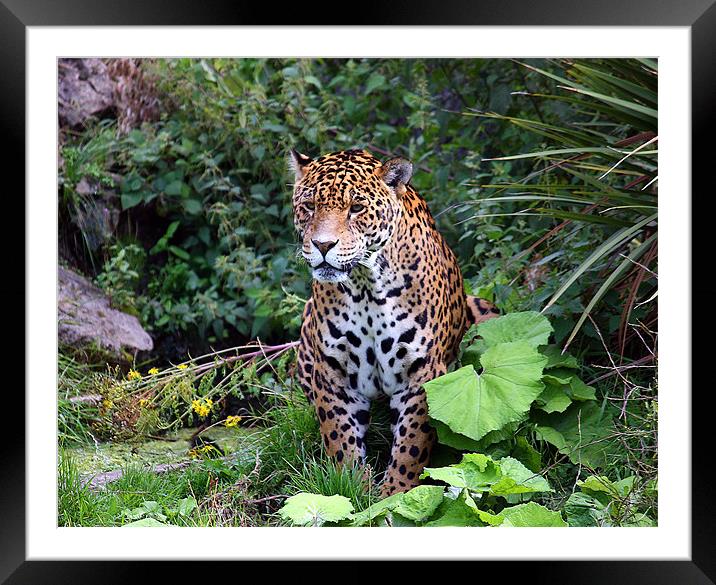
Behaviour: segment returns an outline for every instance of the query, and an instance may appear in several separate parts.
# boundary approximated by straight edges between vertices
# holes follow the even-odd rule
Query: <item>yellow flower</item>
[[[142,375],[137,371],[132,369],[128,372],[127,377],[128,380],[138,380],[142,378]]]
[[[188,365],[186,364],[179,364],[177,367],[178,369],[183,370],[188,368]]]
[[[200,458],[207,455],[213,451],[218,451],[213,445],[207,444],[206,445],[198,446],[193,448],[188,451],[189,456],[194,459]]]
[[[139,400],[139,405],[140,407],[144,407],[148,405],[150,401],[147,399],[143,398]]]
[[[155,367],[152,368],[148,370],[148,372],[149,375],[155,375],[159,373],[159,369]]]
[[[242,416],[235,416],[231,415],[226,417],[225,423],[224,423],[226,427],[236,427],[241,420],[242,420]]]
[[[192,401],[192,409],[202,418],[206,417],[210,412],[213,405],[213,400],[206,398],[196,399]]]
[[[104,401],[103,399],[102,405],[105,410],[108,410],[112,408],[114,404],[113,405],[113,401],[106,399]]]

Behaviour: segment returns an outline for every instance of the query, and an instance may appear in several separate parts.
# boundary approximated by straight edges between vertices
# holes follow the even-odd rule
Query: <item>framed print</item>
[[[27,252],[24,266],[26,329],[24,429],[9,433],[3,476],[2,576],[10,582],[124,580],[147,568],[141,561],[326,560],[521,560],[508,569],[561,582],[712,582],[716,575],[708,470],[710,395],[693,383],[692,366],[709,345],[692,342],[691,312],[700,291],[692,286],[693,247],[692,208],[707,179],[716,10],[708,0],[692,0],[679,7],[638,3],[476,5],[460,2],[382,6],[373,19],[305,25],[293,6],[270,15],[256,6],[146,2],[134,5],[1,1],[3,91],[0,95],[8,170],[25,168],[7,217],[25,217]],[[194,562],[153,564],[164,576],[208,569]],[[19,397],[7,390],[15,420]]]

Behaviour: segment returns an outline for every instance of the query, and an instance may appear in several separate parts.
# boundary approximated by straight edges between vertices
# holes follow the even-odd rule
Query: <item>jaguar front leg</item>
[[[315,365],[312,386],[313,401],[319,421],[321,435],[326,452],[340,464],[364,463],[366,454],[365,437],[370,419],[370,401],[359,394],[346,393],[347,381],[324,365],[317,363]]]
[[[419,484],[419,477],[429,460],[435,442],[436,434],[428,421],[426,393],[421,386],[411,386],[407,390],[393,394],[390,399],[393,439],[391,449],[391,455],[381,491],[384,497],[397,492],[407,491]]]

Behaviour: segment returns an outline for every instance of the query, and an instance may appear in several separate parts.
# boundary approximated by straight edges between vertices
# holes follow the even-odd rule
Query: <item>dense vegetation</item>
[[[159,96],[161,116],[138,125],[110,117],[62,134],[59,201],[61,261],[83,271],[109,294],[115,307],[137,315],[154,338],[156,351],[128,368],[95,363],[101,358],[64,348],[60,357],[60,525],[122,524],[147,521],[188,525],[269,524],[293,519],[276,513],[287,497],[301,493],[348,497],[350,501],[332,521],[355,523],[365,513],[370,521],[433,523],[451,519],[476,525],[542,521],[575,525],[642,525],[656,522],[656,414],[657,132],[656,63],[647,60],[513,61],[503,60],[178,60],[142,62],[144,92]],[[286,153],[291,146],[309,155],[362,146],[386,158],[400,154],[415,162],[413,185],[424,196],[459,260],[470,292],[496,302],[504,312],[541,323],[537,337],[522,339],[528,327],[490,347],[489,335],[467,332],[460,366],[486,370],[504,342],[523,344],[520,351],[545,357],[519,419],[496,422],[499,412],[484,412],[493,429],[476,420],[467,432],[456,432],[438,406],[429,407],[443,445],[428,477],[433,484],[414,502],[377,503],[371,480],[380,475],[390,425],[380,411],[371,434],[373,477],[353,468],[337,468],[321,454],[316,421],[291,377],[292,351],[311,277],[296,257],[297,242],[292,226]],[[76,447],[96,441],[133,441],[201,424],[242,432],[238,450],[194,440],[187,468],[159,475],[134,466],[103,490],[91,490],[79,474]],[[536,490],[494,491],[499,478],[539,485]],[[525,521],[508,509],[520,505],[543,520]],[[496,481],[463,476],[474,467]],[[452,381],[455,392],[470,392],[469,382]],[[258,337],[266,348],[244,347]]]

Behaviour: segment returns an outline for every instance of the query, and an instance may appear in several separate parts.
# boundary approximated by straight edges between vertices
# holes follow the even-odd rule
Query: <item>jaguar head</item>
[[[348,150],[324,155],[314,159],[294,151],[290,153],[289,162],[295,176],[293,199],[294,223],[302,243],[302,254],[312,270],[313,277],[316,281],[337,283],[348,280],[353,269],[360,265],[372,271],[376,266],[376,259],[393,235],[403,210],[401,200],[412,173],[412,164],[403,158],[394,158],[384,163],[365,150]]]

